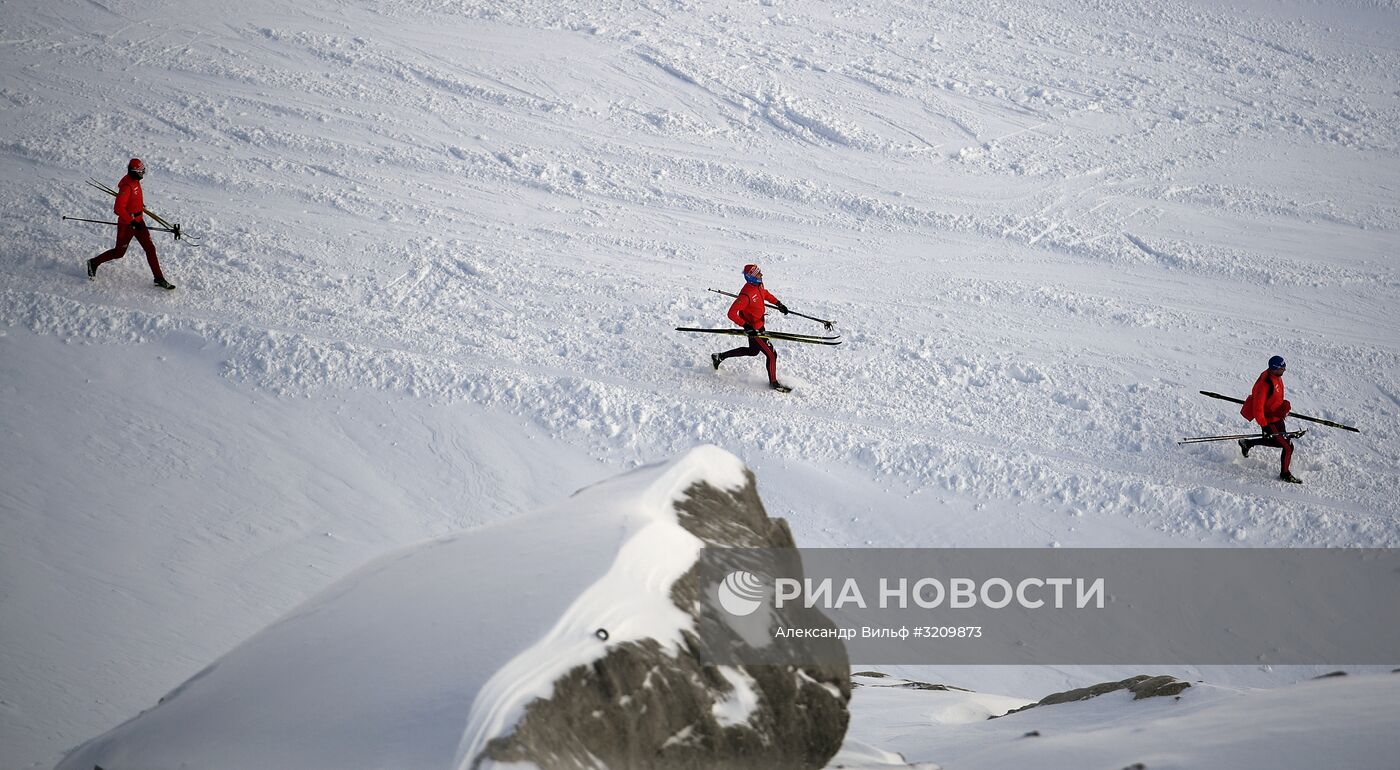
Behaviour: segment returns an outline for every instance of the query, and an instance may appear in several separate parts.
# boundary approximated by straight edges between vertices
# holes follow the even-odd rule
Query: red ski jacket
[[[1250,394],[1241,409],[1242,416],[1247,420],[1256,422],[1263,427],[1286,417],[1291,412],[1291,406],[1285,398],[1285,390],[1282,378],[1271,374],[1270,370],[1264,370],[1256,381]]]
[[[143,195],[140,182],[128,174],[121,179],[118,186],[118,192],[114,206],[114,212],[117,216],[120,223],[125,223],[141,219],[144,208]]]
[[[728,316],[736,325],[751,325],[756,329],[763,329],[766,308],[765,301],[769,301],[779,305],[779,300],[762,286],[746,283],[728,311]]]

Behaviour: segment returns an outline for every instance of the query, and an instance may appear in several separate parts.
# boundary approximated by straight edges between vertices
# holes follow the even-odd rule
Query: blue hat
[[[1275,355],[1269,359],[1268,365],[1270,369],[1277,370],[1286,369],[1286,362],[1282,356]]]

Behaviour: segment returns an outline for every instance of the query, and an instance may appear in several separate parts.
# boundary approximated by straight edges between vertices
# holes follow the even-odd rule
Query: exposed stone
[[[943,684],[914,681],[909,681],[895,686],[901,688],[922,690],[941,691],[972,692],[968,689]]]
[[[615,770],[730,768],[821,768],[843,744],[851,685],[843,647],[838,652],[839,665],[799,666],[766,665],[719,667],[700,662],[714,659],[711,634],[700,636],[686,631],[684,647],[678,654],[651,640],[618,644],[594,664],[575,668],[556,683],[551,698],[533,701],[511,734],[491,740],[483,755],[502,762],[531,762],[546,770],[606,767]],[[751,473],[746,486],[734,494],[703,483],[691,487],[677,508],[681,524],[710,547],[791,549],[795,546],[785,521],[766,516]],[[693,568],[671,589],[674,603],[700,621],[701,614],[711,612],[701,600],[702,583]],[[755,696],[752,709],[736,725],[722,707],[736,692],[736,679]],[[798,608],[784,611],[786,624],[810,626],[831,623],[812,611]]]
[[[853,673],[852,687],[896,688],[939,691],[972,692],[967,689],[949,685],[894,678],[882,672],[872,670]],[[877,679],[891,679],[890,683],[876,683],[866,684],[853,680],[857,677]]]
[[[1052,705],[1084,700],[1120,690],[1128,690],[1134,693],[1133,701],[1151,697],[1175,696],[1191,686],[1190,683],[1165,675],[1155,676],[1139,675],[1116,682],[1109,682],[1052,694],[1035,703],[1009,711],[1005,714],[988,718],[993,719],[1024,711],[1040,706]]]

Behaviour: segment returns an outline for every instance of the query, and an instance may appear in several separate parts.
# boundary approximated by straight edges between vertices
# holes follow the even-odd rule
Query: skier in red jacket
[[[1274,355],[1268,362],[1268,369],[1260,374],[1241,410],[1242,416],[1249,421],[1256,422],[1263,428],[1262,437],[1255,439],[1243,439],[1238,442],[1243,455],[1247,458],[1250,448],[1257,446],[1276,446],[1282,450],[1280,480],[1291,483],[1303,483],[1290,473],[1290,466],[1293,444],[1286,435],[1285,418],[1291,411],[1291,404],[1285,397],[1283,375],[1286,370],[1286,361],[1280,356]]]
[[[117,219],[116,245],[111,249],[87,261],[87,273],[90,280],[94,279],[99,265],[123,257],[133,236],[143,248],[154,279],[154,285],[167,290],[176,288],[164,278],[157,259],[155,247],[144,219],[144,200],[140,182],[146,170],[145,164],[138,158],[132,158],[128,163],[127,174],[120,180],[114,208]]]
[[[748,264],[742,270],[746,282],[728,311],[728,316],[734,323],[743,327],[748,337],[748,345],[712,355],[713,366],[717,371],[725,358],[754,356],[761,353],[766,357],[770,388],[782,392],[789,392],[791,388],[779,382],[776,376],[777,354],[770,341],[759,336],[764,330],[765,303],[771,301],[783,315],[788,313],[787,307],[764,287],[761,269],[755,264]]]

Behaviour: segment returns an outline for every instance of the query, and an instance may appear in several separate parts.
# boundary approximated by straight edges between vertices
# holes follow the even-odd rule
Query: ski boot
[[[95,260],[95,258],[86,259],[87,275],[90,281],[94,280],[96,275],[97,267]]]
[[[1249,452],[1251,448],[1250,439],[1241,439],[1237,442],[1240,449],[1242,456],[1246,458],[1249,456]]]
[[[719,353],[715,353],[711,355],[711,359],[713,367],[717,372],[720,367],[722,360],[723,360]]]
[[[1289,472],[1282,472],[1279,477],[1284,482],[1295,484],[1302,484],[1303,482]]]
[[[769,387],[773,390],[782,393],[786,393],[791,392],[792,388],[777,381],[771,381]]]
[[[176,288],[176,286],[170,283],[162,277],[157,277],[153,282],[156,287],[167,290],[172,290]]]

